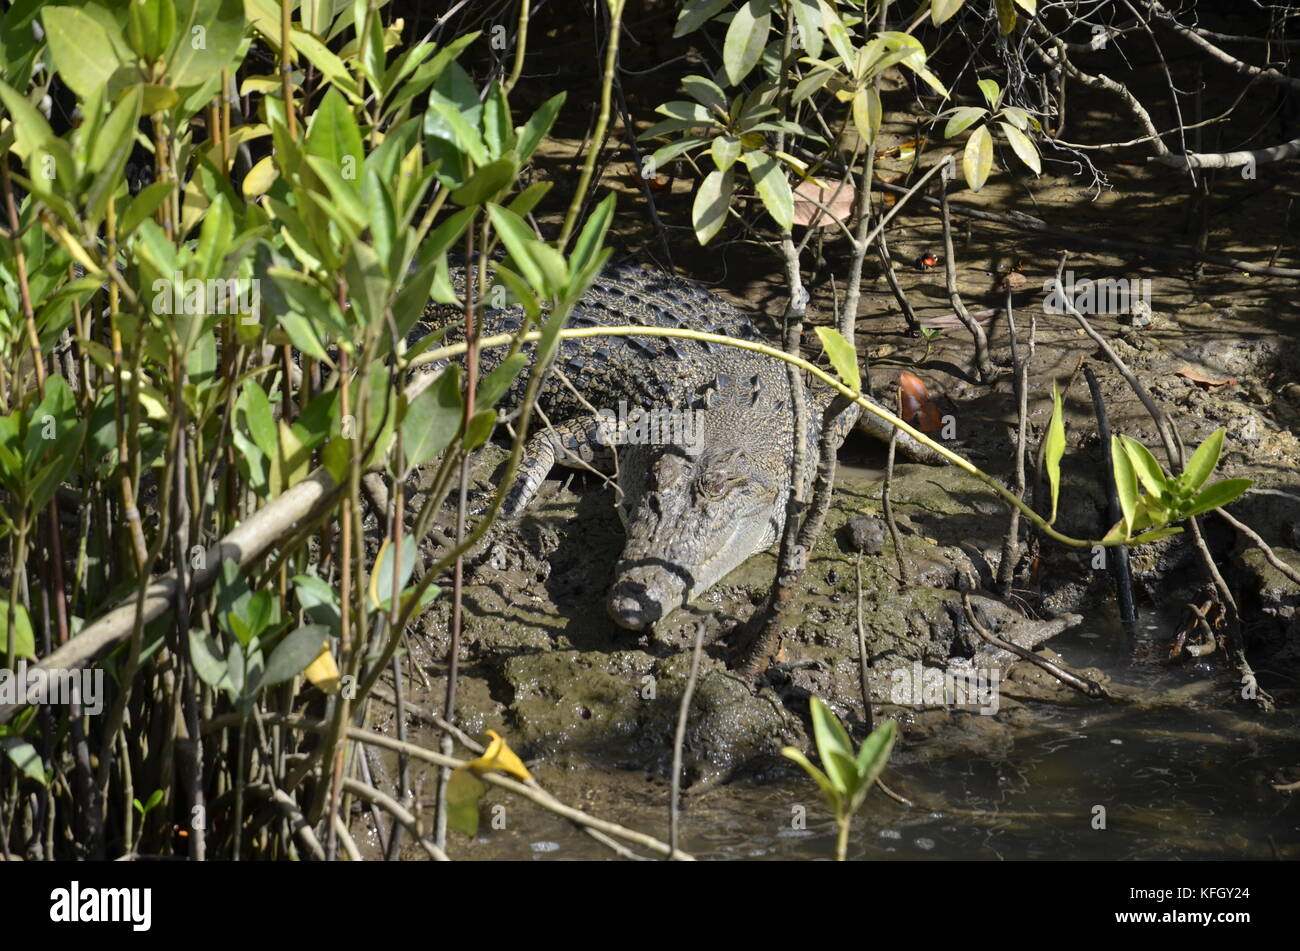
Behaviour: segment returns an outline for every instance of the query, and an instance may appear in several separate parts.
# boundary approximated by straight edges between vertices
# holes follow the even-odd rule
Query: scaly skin
[[[530,503],[553,464],[587,464],[612,475],[615,450],[628,536],[608,599],[609,612],[619,626],[642,631],[675,608],[697,597],[754,554],[774,545],[783,528],[793,460],[794,429],[786,364],[750,351],[692,340],[629,336],[563,340],[537,402],[552,428],[542,428],[527,446],[518,480],[506,502],[504,515],[517,516]],[[574,309],[567,327],[639,325],[688,328],[752,340],[760,339],[749,317],[719,298],[683,280],[631,267],[607,268]],[[703,432],[671,431],[657,444],[633,442],[610,449],[611,429],[592,410],[618,413],[621,402],[629,409],[695,411]],[[832,394],[824,388],[809,388],[806,490],[815,474],[822,418]],[[520,310],[487,311],[484,334],[519,329]],[[851,405],[834,422],[840,441],[859,418],[859,407]],[[521,374],[503,404],[511,408],[521,400],[527,374]],[[503,349],[481,354],[484,373],[501,361]],[[904,451],[920,449],[900,439]],[[869,431],[888,437],[882,426]]]

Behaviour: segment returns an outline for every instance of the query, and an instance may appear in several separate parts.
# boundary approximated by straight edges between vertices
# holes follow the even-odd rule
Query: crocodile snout
[[[619,626],[632,631],[643,631],[647,629],[664,614],[664,607],[645,584],[633,581],[620,581],[611,589],[608,601],[608,607],[611,617]]]
[[[608,598],[607,605],[610,615],[619,626],[634,631],[645,631],[660,619],[684,603],[686,592],[685,582],[676,571],[657,565],[636,565],[618,570]]]

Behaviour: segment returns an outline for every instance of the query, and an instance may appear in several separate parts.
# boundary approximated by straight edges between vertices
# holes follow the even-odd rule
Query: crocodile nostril
[[[663,615],[662,606],[650,596],[645,585],[634,582],[619,582],[611,591],[608,603],[609,614],[619,626],[634,631],[644,631]]]

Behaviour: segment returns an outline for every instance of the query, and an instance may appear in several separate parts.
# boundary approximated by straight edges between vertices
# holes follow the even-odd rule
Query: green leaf
[[[369,605],[372,610],[388,610],[392,595],[394,558],[392,552],[391,538],[385,537],[376,556],[376,560],[371,570],[370,577]],[[418,549],[414,536],[404,535],[401,540],[401,552],[398,583],[399,591],[404,589],[413,572],[418,556]]]
[[[270,591],[262,590],[254,593],[247,606],[244,619],[253,636],[260,636],[270,625],[275,612],[275,601]]]
[[[518,166],[513,157],[505,157],[489,163],[477,169],[465,184],[453,191],[450,197],[452,201],[464,208],[477,205],[496,198],[500,192],[512,184],[518,171]]]
[[[525,217],[532,212],[553,186],[553,182],[535,182],[517,195],[508,203],[507,208],[521,217]]]
[[[1009,106],[1004,106],[1000,113],[1002,117],[1008,121],[1020,131],[1026,131],[1030,123],[1030,117],[1028,112],[1021,108]]]
[[[786,747],[781,750],[782,755],[799,764],[818,785],[826,799],[834,810],[840,799],[840,794],[823,771],[816,766],[800,751],[793,747]]]
[[[579,279],[591,266],[603,245],[606,234],[611,223],[617,197],[612,191],[596,207],[589,216],[574,245],[568,260],[568,267],[573,280]]]
[[[847,733],[826,704],[817,697],[812,697],[809,702],[815,742],[824,767],[833,785],[843,794],[853,790],[856,775],[852,768],[853,750],[852,743]],[[848,769],[831,757],[831,753],[837,753],[850,764]]]
[[[728,114],[728,105],[726,96],[720,87],[706,77],[695,75],[684,77],[682,84],[688,95],[707,108],[712,109],[724,116]]]
[[[458,105],[448,100],[435,90],[431,95],[430,109],[438,114],[446,123],[451,132],[455,142],[471,159],[475,165],[487,164],[488,157],[479,131],[468,121]],[[426,124],[426,132],[430,131]]]
[[[1184,512],[1178,513],[1185,518],[1193,517],[1226,505],[1240,497],[1254,483],[1249,479],[1236,478],[1219,481],[1209,486],[1195,498]]]
[[[1118,437],[1112,436],[1111,446],[1112,468],[1118,498],[1123,516],[1123,521],[1127,534],[1131,533],[1137,508],[1138,490],[1138,480],[1129,455]]]
[[[888,720],[875,728],[863,743],[856,758],[856,764],[859,776],[867,786],[873,783],[885,766],[897,737],[897,726],[894,720]]]
[[[13,647],[16,658],[36,660],[34,632],[27,609],[21,601],[16,602],[13,644],[10,644],[8,625],[9,591],[0,588],[0,657],[7,657],[8,649]]]
[[[344,271],[348,284],[348,293],[354,311],[364,325],[371,326],[383,321],[387,296],[390,285],[384,274],[383,266],[372,246],[359,240],[349,247],[344,264]]]
[[[799,37],[802,47],[811,58],[820,59],[822,54],[823,39],[820,27],[822,19],[821,12],[815,0],[795,0],[791,3],[799,32]]]
[[[855,127],[859,135],[868,146],[874,143],[880,128],[883,115],[882,106],[878,91],[874,85],[860,87],[853,98],[852,111]]]
[[[240,0],[194,0],[177,5],[176,38],[167,55],[168,77],[174,88],[183,89],[199,86],[219,75],[222,69],[230,65],[238,53],[244,38],[244,3]]]
[[[44,785],[48,783],[41,759],[34,746],[19,736],[0,736],[0,747],[20,771],[30,778]]]
[[[488,410],[476,410],[467,427],[463,439],[464,448],[469,451],[484,444],[490,437],[495,427],[497,418],[495,412]]]
[[[992,79],[982,79],[977,82],[977,85],[981,91],[990,109],[996,109],[1000,94],[1000,88],[998,83]]]
[[[43,115],[21,94],[4,82],[0,80],[0,97],[12,121],[12,127],[15,137],[13,150],[27,165],[30,171],[35,175],[33,156],[45,148],[46,144],[53,136],[51,128]]]
[[[758,63],[766,46],[771,27],[771,17],[767,0],[748,0],[734,16],[726,34],[723,49],[723,71],[730,85],[738,85]]]
[[[1199,489],[1206,481],[1217,466],[1221,453],[1225,432],[1225,428],[1219,428],[1199,446],[1185,466],[1181,478],[1182,485],[1192,491]]]
[[[274,648],[262,673],[259,689],[288,681],[300,673],[320,655],[331,631],[323,624],[311,624],[302,627],[286,635]]]
[[[1138,478],[1145,491],[1158,501],[1167,488],[1168,480],[1157,460],[1144,445],[1128,436],[1121,436],[1120,440]]]
[[[145,220],[151,217],[176,188],[175,183],[168,181],[152,183],[140,191],[130,202],[118,222],[118,241],[123,241]]]
[[[688,122],[694,125],[707,125],[714,122],[714,118],[704,106],[697,103],[681,100],[674,100],[663,103],[656,108],[656,112],[678,121]]]
[[[742,146],[739,138],[731,135],[720,135],[713,138],[711,144],[711,152],[716,168],[722,172],[728,171],[740,155]],[[661,151],[655,153],[656,164],[660,164],[663,160],[660,156]]]
[[[833,48],[842,61],[846,72],[852,68],[853,60],[853,47],[844,23],[831,7],[823,5],[821,9],[822,15],[822,27]]]
[[[1066,445],[1062,397],[1055,380],[1053,380],[1053,414],[1049,424],[1044,454],[1044,460],[1050,487],[1051,512],[1048,522],[1049,526],[1055,521],[1058,506],[1060,483],[1060,465]]]
[[[963,4],[964,0],[932,0],[931,7],[931,15],[933,24],[937,26],[945,22],[958,12]]]
[[[650,164],[646,171],[657,171],[661,169],[679,155],[704,145],[710,141],[706,136],[687,136],[667,144],[659,148],[651,155]]]
[[[1006,122],[999,122],[1001,127],[1017,157],[1036,174],[1041,174],[1041,161],[1038,151],[1028,136],[1013,125]]]
[[[510,259],[533,288],[545,294],[555,291],[538,247],[545,247],[534,235],[531,228],[519,216],[496,204],[487,204],[487,208],[493,227],[501,238],[510,254]]]
[[[95,174],[85,199],[86,213],[90,223],[96,225],[103,219],[109,198],[119,186],[127,160],[135,145],[136,128],[139,122],[142,100],[142,87],[135,85],[127,92],[106,120],[90,151],[89,170]]]
[[[220,687],[228,675],[228,665],[214,639],[205,631],[191,627],[189,634],[190,659],[199,678],[209,686]]]
[[[421,391],[409,405],[402,425],[404,449],[408,468],[415,468],[433,459],[449,445],[459,429],[464,410],[461,395],[460,371],[458,366],[453,365],[444,370],[435,382]]]
[[[692,223],[697,239],[701,245],[707,245],[722,228],[726,220],[731,197],[734,187],[734,170],[729,169],[725,172],[715,170],[705,177],[694,198],[692,210]]]
[[[246,426],[255,444],[268,457],[275,456],[278,444],[277,429],[269,400],[265,392],[256,380],[250,379],[244,383],[241,402],[243,408]]]
[[[486,793],[486,784],[466,768],[462,767],[453,770],[446,789],[447,819],[450,828],[471,837],[477,834],[479,818],[479,804]]]
[[[959,134],[987,114],[987,110],[979,107],[964,106],[950,110],[950,117],[942,134],[945,139],[951,138]]]
[[[696,0],[684,4],[674,29],[673,38],[678,38],[696,30],[719,13],[729,4],[731,0]]]
[[[110,81],[122,70],[129,55],[121,30],[108,12],[99,7],[104,17],[93,15],[94,7],[46,6],[41,13],[48,45],[54,64],[65,84],[81,99],[89,99],[98,91],[107,90],[113,95],[118,84]]]
[[[354,192],[360,192],[362,165],[365,157],[361,135],[351,108],[336,88],[329,88],[313,115],[305,143],[306,153],[317,157],[329,165]]]
[[[361,101],[357,82],[342,60],[317,38],[294,28],[291,32],[292,46],[312,63],[330,83],[345,95],[351,101],[356,102]]]
[[[782,230],[790,230],[793,222],[793,195],[784,171],[776,160],[765,152],[751,151],[744,154],[743,159],[748,168],[765,207]]]
[[[518,131],[518,152],[521,162],[527,161],[550,130],[566,98],[567,93],[561,92],[553,96],[540,106]]]
[[[838,330],[829,327],[817,326],[815,330],[830,361],[837,374],[845,385],[856,392],[861,391],[861,377],[854,349]]]
[[[522,369],[528,362],[528,357],[521,353],[510,356],[491,372],[479,384],[475,399],[476,410],[484,410],[492,408],[508,390]]]
[[[326,581],[314,575],[302,574],[292,577],[298,602],[306,614],[313,622],[324,625],[334,632],[339,630],[341,617],[339,605],[339,595]]]
[[[992,136],[987,126],[981,126],[972,133],[965,147],[963,157],[963,169],[966,182],[972,191],[978,191],[985,183],[992,169],[993,155]]]
[[[1143,533],[1137,536],[1128,539],[1128,546],[1135,546],[1145,544],[1166,537],[1183,533],[1182,527],[1168,526],[1148,532]]]

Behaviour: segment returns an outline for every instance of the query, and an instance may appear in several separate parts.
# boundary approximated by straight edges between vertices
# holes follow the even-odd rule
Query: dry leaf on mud
[[[1238,377],[1211,378],[1204,375],[1189,365],[1184,364],[1175,371],[1176,375],[1180,376],[1205,389],[1232,384],[1238,382]]]
[[[823,228],[835,226],[837,222],[846,223],[851,215],[857,189],[849,183],[829,183],[824,187],[814,180],[805,180],[794,189],[794,203],[793,224]]]

